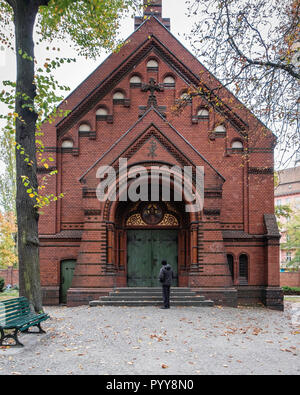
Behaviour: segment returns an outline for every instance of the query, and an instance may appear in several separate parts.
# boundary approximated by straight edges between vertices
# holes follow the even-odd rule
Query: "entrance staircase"
[[[88,304],[92,307],[95,306],[163,306],[162,295],[162,288],[160,287],[155,288],[145,287],[139,287],[137,288],[116,288],[107,296],[100,297],[99,300],[92,301]],[[214,302],[210,300],[206,300],[204,296],[197,296],[196,293],[189,288],[178,288],[172,287],[170,297],[170,306],[187,306],[210,307],[214,306]]]

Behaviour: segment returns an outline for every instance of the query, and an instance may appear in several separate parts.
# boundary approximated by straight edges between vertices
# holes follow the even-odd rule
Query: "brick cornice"
[[[250,174],[274,174],[274,168],[265,168],[253,167],[249,167],[248,172]]]

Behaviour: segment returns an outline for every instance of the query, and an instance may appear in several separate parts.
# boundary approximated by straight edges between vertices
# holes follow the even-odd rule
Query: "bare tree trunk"
[[[20,150],[16,149],[16,171],[17,183],[16,204],[18,231],[19,276],[20,295],[27,297],[36,311],[42,311],[42,302],[40,282],[39,252],[38,229],[38,220],[39,216],[35,206],[35,198],[30,198],[22,182],[22,176],[26,176],[30,182],[30,187],[37,188],[37,170],[36,155],[35,134],[37,115],[33,109],[33,104],[36,94],[36,90],[34,84],[34,53],[33,30],[35,21],[39,6],[38,1],[30,0],[19,0],[14,3],[14,15],[17,63],[16,111],[19,115],[16,124],[16,143],[21,145],[22,148],[29,157],[33,165],[29,165],[24,160],[24,155],[20,155]]]

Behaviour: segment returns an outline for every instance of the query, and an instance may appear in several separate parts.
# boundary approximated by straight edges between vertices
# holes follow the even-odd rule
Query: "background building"
[[[300,248],[300,246],[294,246],[294,248],[285,248],[283,244],[289,241],[289,236],[287,230],[288,222],[293,220],[295,213],[300,211],[300,165],[295,167],[278,171],[278,185],[275,189],[275,206],[288,206],[292,209],[292,213],[290,219],[280,218],[280,223],[282,224],[281,235],[280,264],[281,268],[285,268],[291,261],[294,258],[296,250]]]

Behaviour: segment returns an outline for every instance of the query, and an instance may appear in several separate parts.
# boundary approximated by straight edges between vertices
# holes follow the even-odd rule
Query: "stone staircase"
[[[100,297],[99,300],[92,301],[88,304],[92,307],[95,306],[163,306],[162,297],[162,291],[161,287],[154,288],[142,287],[136,288],[117,288],[113,291],[109,293],[109,296]],[[210,300],[206,300],[204,296],[197,296],[196,293],[189,288],[178,288],[172,287],[170,297],[170,306],[187,306],[210,307],[214,306],[214,302]]]

